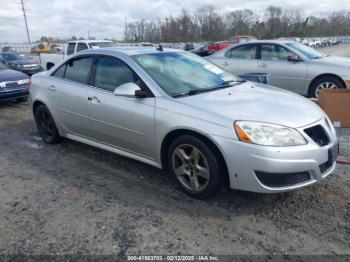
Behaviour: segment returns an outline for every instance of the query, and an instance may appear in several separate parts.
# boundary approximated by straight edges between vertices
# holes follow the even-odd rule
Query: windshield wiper
[[[246,82],[246,80],[230,80],[228,81],[224,81],[219,85],[214,87],[197,89],[195,90],[190,90],[190,91],[174,95],[173,97],[175,98],[184,96],[188,96],[195,95],[201,93],[209,92],[225,88],[232,87],[239,84]]]

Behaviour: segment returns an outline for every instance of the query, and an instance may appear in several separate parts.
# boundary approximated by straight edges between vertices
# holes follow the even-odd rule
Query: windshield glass
[[[15,53],[4,53],[1,55],[4,59],[4,60],[8,61],[21,60],[26,59],[26,57],[24,55]]]
[[[287,46],[291,47],[291,48],[296,50],[298,51],[307,57],[307,58],[311,59],[315,59],[327,56],[328,55],[322,54],[324,53],[319,52],[312,48],[295,42],[291,42],[293,43],[287,43]]]
[[[92,49],[94,47],[102,48],[105,47],[116,47],[116,45],[112,42],[92,42],[94,43],[89,43],[90,49]]]
[[[171,96],[177,96],[182,94],[204,90],[214,90],[219,86],[232,81],[241,81],[241,79],[224,71],[219,67],[193,54],[184,52],[158,52],[160,53],[135,55],[133,57],[161,87],[165,92]]]

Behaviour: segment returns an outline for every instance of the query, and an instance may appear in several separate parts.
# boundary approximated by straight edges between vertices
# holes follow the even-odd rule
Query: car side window
[[[244,59],[256,59],[256,54],[257,46],[255,45],[244,45],[242,46],[241,46],[233,48],[226,53],[225,56],[229,58]]]
[[[119,86],[126,83],[133,82],[142,87],[143,82],[141,80],[124,62],[118,59],[111,57],[100,57],[97,62],[96,65],[95,82],[95,86],[112,92]]]
[[[79,58],[74,58],[67,62],[66,64],[66,68],[64,78],[73,81],[78,82],[83,84],[87,84],[90,71],[93,60],[93,57],[81,57]]]
[[[51,75],[59,78],[64,78],[65,68],[66,70],[66,64],[65,64],[61,66]]]
[[[74,53],[74,51],[76,43],[68,43],[67,51],[67,55],[70,55]]]
[[[88,49],[88,46],[84,43],[78,43],[77,50],[77,52],[82,51]]]
[[[264,60],[282,61],[286,61],[288,60],[288,56],[290,56],[294,55],[293,53],[284,47],[280,45],[270,44],[263,44],[261,47],[261,59]]]

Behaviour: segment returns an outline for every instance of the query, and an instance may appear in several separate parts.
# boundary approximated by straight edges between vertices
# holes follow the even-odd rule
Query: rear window
[[[67,55],[70,55],[74,53],[74,51],[76,43],[68,43],[67,51]]]
[[[59,78],[63,78],[64,76],[66,65],[65,63],[64,65],[63,65],[52,74],[52,76],[59,77]]]
[[[93,60],[93,58],[91,57],[84,57],[76,59],[70,60],[67,64],[64,78],[73,81],[78,82],[83,84],[87,84],[90,71]]]
[[[77,50],[77,52],[82,51],[88,49],[88,46],[84,43],[78,43]]]

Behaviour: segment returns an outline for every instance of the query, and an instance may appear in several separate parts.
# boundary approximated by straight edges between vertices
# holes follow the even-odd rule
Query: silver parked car
[[[272,40],[270,41],[258,41],[240,45],[218,52],[206,58],[228,71],[237,75],[248,73],[267,73],[269,76],[269,84],[275,86],[304,95],[314,97],[318,97],[319,91],[326,88],[350,88],[350,58],[331,56],[323,54],[311,48],[297,42]]]
[[[196,55],[183,51],[167,50],[152,48],[131,48],[122,49],[115,48],[84,51],[66,60],[49,71],[34,75],[30,89],[31,105],[38,129],[44,141],[48,143],[59,143],[62,137],[68,138],[126,156],[160,168],[167,168],[175,176],[178,183],[187,194],[197,198],[211,197],[226,181],[231,188],[266,193],[287,191],[313,184],[329,175],[334,170],[337,153],[337,139],[334,128],[325,114],[318,106],[301,96],[276,88],[244,81]]]

